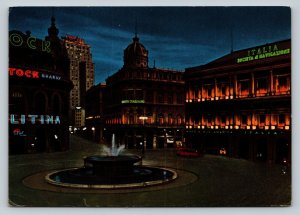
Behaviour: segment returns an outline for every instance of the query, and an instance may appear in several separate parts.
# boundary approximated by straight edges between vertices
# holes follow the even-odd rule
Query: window
[[[261,125],[262,124],[264,124],[266,119],[266,116],[264,115],[260,115],[259,117]]]
[[[285,122],[285,114],[280,114],[279,117],[279,124],[284,124]]]
[[[207,115],[207,122],[210,124],[212,120],[212,116],[211,115]]]
[[[265,78],[261,78],[263,79],[258,79],[257,82],[257,87],[258,91],[260,89],[267,89],[267,79]]]
[[[162,94],[158,94],[158,103],[163,103],[163,95]]]
[[[225,96],[226,94],[226,86],[222,86],[221,90],[222,94],[222,96]]]
[[[173,95],[168,95],[168,104],[172,104],[173,102]]]
[[[285,76],[279,76],[278,79],[278,83],[279,87],[286,87],[287,85],[287,77]]]
[[[224,124],[226,123],[226,118],[223,114],[221,117],[221,123]]]
[[[241,117],[241,121],[243,125],[246,125],[247,123],[247,115],[242,115]]]
[[[249,81],[242,81],[240,82],[241,86],[241,92],[248,91],[249,89]]]
[[[211,97],[212,93],[212,89],[210,87],[208,88],[207,89],[207,96],[210,97]]]
[[[177,104],[182,104],[183,103],[182,98],[183,97],[179,94],[177,94]]]

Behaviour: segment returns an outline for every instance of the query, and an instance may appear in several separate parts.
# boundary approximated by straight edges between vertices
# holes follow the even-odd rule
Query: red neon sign
[[[11,76],[15,76],[22,77],[24,76],[28,78],[39,78],[39,72],[37,71],[28,70],[24,70],[17,68],[9,68],[9,75]]]

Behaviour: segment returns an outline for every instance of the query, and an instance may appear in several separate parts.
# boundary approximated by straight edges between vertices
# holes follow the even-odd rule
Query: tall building
[[[105,127],[104,135],[108,143],[113,133],[116,135],[116,142],[119,144],[124,144],[129,148],[160,148],[173,147],[177,144],[181,143],[183,139],[184,119],[184,88],[183,73],[178,71],[148,67],[148,51],[135,35],[132,42],[124,51],[124,65],[118,72],[107,78],[106,83],[104,116],[105,114]]]
[[[9,34],[9,133],[9,154],[26,153],[33,153],[50,152],[67,150],[69,147],[69,120],[68,116],[69,108],[69,93],[73,86],[69,78],[69,59],[65,48],[58,37],[58,30],[55,25],[55,20],[53,16],[51,22],[51,26],[48,30],[48,36],[43,40],[37,38],[28,31],[25,34],[19,31],[10,31]]]
[[[247,159],[255,161],[276,162],[282,162],[283,159],[291,160],[291,40],[286,40],[233,52],[225,56],[215,60],[205,65],[186,69],[185,75],[186,89],[186,136],[187,142],[191,143],[195,148],[199,148],[209,153],[220,153],[235,157]]]
[[[75,36],[67,35],[63,37],[63,41],[67,50],[70,61],[70,78],[73,83],[74,87],[70,93],[70,109],[71,113],[70,113],[72,120],[71,124],[75,127],[80,127],[84,126],[85,122],[85,94],[87,90],[91,88],[94,84],[94,65],[92,61],[92,56],[90,48],[90,45],[86,44],[83,39]]]

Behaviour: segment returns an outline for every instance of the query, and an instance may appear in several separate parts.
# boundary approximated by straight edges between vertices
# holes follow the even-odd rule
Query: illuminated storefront
[[[186,85],[186,132],[187,142],[189,142],[195,147],[200,148],[208,153],[213,153],[218,154],[221,148],[225,149],[229,156],[248,159],[256,161],[275,162],[280,162],[285,158],[291,161],[291,40],[286,40],[261,46],[233,52],[227,55],[205,65],[186,69],[185,77]]]
[[[72,84],[69,79],[68,74],[69,61],[67,57],[66,52],[57,36],[59,31],[55,28],[54,18],[52,18],[52,24],[48,31],[48,35],[45,40],[38,39],[29,32],[24,33],[17,31],[9,31],[9,66],[8,70],[9,76],[9,154],[30,153],[47,152],[62,151],[68,149],[69,145],[68,130],[69,119],[68,118],[69,111],[68,109],[69,93],[72,87]]]

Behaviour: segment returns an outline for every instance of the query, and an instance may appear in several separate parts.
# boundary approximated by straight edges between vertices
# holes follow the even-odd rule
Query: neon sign
[[[9,42],[12,46],[19,47],[23,45],[24,45],[31,49],[37,49],[37,41],[36,37],[28,36],[30,37],[26,38],[20,34],[16,33],[11,33],[9,36]],[[49,53],[51,52],[50,45],[50,41],[45,40],[41,40],[41,51]]]
[[[49,74],[41,72],[35,70],[31,70],[27,69],[25,70],[18,68],[9,68],[8,71],[10,76],[15,76],[28,78],[37,79],[41,78],[43,79],[60,80],[61,80],[62,77],[61,76]]]
[[[279,49],[277,45],[275,43],[274,45],[270,45],[257,48],[254,48],[247,51],[247,56],[239,58],[237,58],[237,63],[240,63],[252,61],[260,59],[268,58],[282,55],[286,55],[291,53],[291,49],[290,48],[284,49]]]
[[[39,73],[38,71],[26,70],[25,71],[21,69],[17,68],[9,68],[9,75],[12,76],[24,77],[29,78],[39,78]]]
[[[145,101],[143,100],[122,100],[121,102],[122,104],[129,103],[145,103]]]
[[[21,131],[21,129],[17,128],[13,130],[14,137],[15,136],[28,136],[23,132],[25,131]]]
[[[36,124],[36,123],[43,124],[60,124],[60,118],[59,116],[45,115],[34,115],[28,114],[30,115],[26,115],[20,114],[22,115],[14,114],[10,114],[10,124],[25,124],[27,121],[27,123]]]

